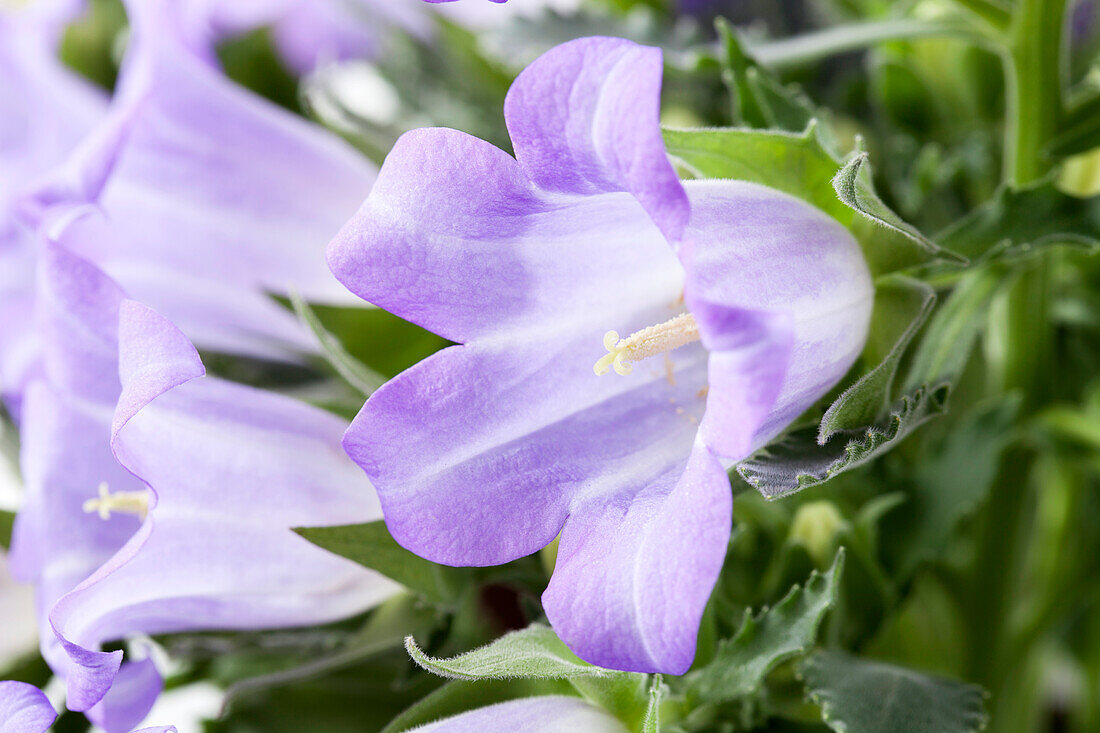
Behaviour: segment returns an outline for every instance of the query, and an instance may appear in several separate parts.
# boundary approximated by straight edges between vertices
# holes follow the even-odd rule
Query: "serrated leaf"
[[[453,603],[462,584],[461,570],[432,563],[417,556],[402,547],[392,538],[383,521],[360,524],[311,528],[296,528],[296,532],[307,540],[333,553],[349,559],[378,572],[398,582],[432,602],[443,604]]]
[[[317,339],[326,360],[341,377],[365,396],[369,396],[386,382],[386,378],[370,369],[351,355],[334,335],[325,328],[311,307],[296,293],[291,292],[289,299],[297,316],[311,331]]]
[[[893,337],[893,342],[878,364],[844,392],[827,410],[820,424],[818,436],[818,444],[825,444],[833,435],[843,430],[855,430],[874,423],[889,407],[893,400],[893,384],[901,359],[913,338],[931,312],[936,300],[935,291],[927,284],[909,278],[895,277],[880,283],[877,288],[870,332],[879,340],[885,335]],[[864,351],[881,353],[883,346],[872,341]],[[899,327],[904,329],[897,333]]]
[[[430,658],[416,644],[412,637],[406,638],[406,649],[415,662],[429,671],[440,676],[469,681],[521,678],[544,679],[568,679],[585,676],[606,677],[622,674],[588,664],[572,653],[550,628],[536,623],[528,628],[510,633],[485,646],[449,659]]]
[[[793,432],[773,443],[737,465],[738,475],[768,498],[775,499],[824,482],[861,465],[890,450],[911,432],[928,420],[944,412],[950,388],[948,384],[941,384],[931,388],[922,387],[905,394],[895,402],[888,419],[859,431],[839,430],[824,446],[817,443],[817,427]]]
[[[875,250],[877,264],[881,272],[890,272],[937,257],[965,264],[966,258],[940,247],[904,221],[882,202],[872,186],[867,153],[861,152],[853,156],[833,178],[833,187],[841,201],[860,215],[852,224],[853,232],[860,240],[873,239],[865,229],[869,226],[889,235],[890,247]]]
[[[980,687],[924,674],[905,668],[850,656],[837,651],[821,651],[808,658],[800,669],[810,698],[821,707],[824,723],[839,733],[973,733],[982,730],[989,721],[984,709],[984,693]]]
[[[1022,188],[1002,187],[992,199],[957,222],[937,237],[941,244],[972,258],[996,254],[1000,256],[1021,254],[1040,247],[1063,244],[1082,246],[1094,251],[1100,250],[1100,197],[1078,198],[1059,191],[1050,179]]]
[[[735,636],[721,645],[713,661],[693,675],[688,686],[690,697],[704,703],[727,702],[753,693],[759,688],[767,674],[781,662],[808,651],[815,642],[819,626],[826,612],[835,604],[844,560],[842,548],[837,554],[830,569],[823,573],[813,572],[803,587],[795,586],[773,609],[765,609],[755,618],[748,609],[741,627]]]
[[[738,128],[664,129],[664,137],[668,153],[681,168],[699,178],[738,179],[766,185],[802,199],[827,213],[850,230],[861,246],[872,273],[880,275],[926,262],[938,256],[956,260],[899,218],[881,202],[864,171],[864,155],[858,155],[845,167],[822,138],[820,126],[812,119],[801,133]]]

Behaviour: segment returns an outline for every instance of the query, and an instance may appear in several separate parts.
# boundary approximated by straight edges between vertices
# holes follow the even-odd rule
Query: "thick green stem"
[[[1033,455],[1022,447],[1009,452],[991,496],[979,536],[971,611],[973,623],[972,674],[991,691],[994,731],[1015,731],[1027,726],[1004,713],[1014,695],[1012,676],[1021,655],[1028,653],[1015,644],[1009,619],[1020,600],[1021,559],[1029,536],[1027,509],[1031,504]],[[1064,113],[1064,38],[1067,0],[1018,0],[1010,27],[1009,44],[1004,56],[1007,89],[1004,181],[1021,186],[1045,176],[1051,168],[1042,148],[1056,136]],[[1025,415],[1041,405],[1052,352],[1053,336],[1050,323],[1051,264],[1048,257],[1041,257],[1015,280],[991,312],[986,343],[991,385],[996,392],[1020,391],[1025,397]]]
[[[1019,0],[1011,29],[1010,45],[1005,56],[1007,92],[1005,179],[1022,185],[1041,177],[1049,170],[1049,163],[1043,158],[1042,149],[1055,135],[1064,110],[1064,76],[1063,39],[1065,32],[1066,0]]]

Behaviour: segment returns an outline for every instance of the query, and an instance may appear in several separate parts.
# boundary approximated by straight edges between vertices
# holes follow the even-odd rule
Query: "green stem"
[[[774,68],[786,68],[814,62],[832,55],[862,49],[884,42],[929,37],[957,37],[984,44],[990,40],[969,26],[958,22],[939,22],[908,19],[893,19],[882,21],[867,22],[835,27],[787,39],[754,45],[749,48],[749,52],[759,63]]]
[[[1041,177],[1050,169],[1042,152],[1043,148],[1055,135],[1064,112],[1065,67],[1062,53],[1065,30],[1066,0],[1019,0],[1011,29],[1010,45],[1005,57],[1007,90],[1005,170],[1005,179],[1021,186]]]

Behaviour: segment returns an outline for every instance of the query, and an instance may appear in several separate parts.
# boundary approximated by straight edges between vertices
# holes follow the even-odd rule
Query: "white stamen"
[[[684,313],[666,322],[645,328],[634,333],[625,339],[620,339],[617,332],[611,330],[605,334],[603,345],[609,352],[594,365],[594,371],[597,376],[607,374],[613,367],[617,374],[624,376],[632,372],[634,362],[670,351],[701,339],[698,326],[692,314]]]
[[[112,493],[106,482],[101,482],[98,488],[98,497],[85,501],[83,505],[83,511],[87,513],[97,513],[102,520],[109,520],[112,512],[135,515],[143,521],[147,517],[149,509],[149,494],[147,490],[137,491],[124,491]]]

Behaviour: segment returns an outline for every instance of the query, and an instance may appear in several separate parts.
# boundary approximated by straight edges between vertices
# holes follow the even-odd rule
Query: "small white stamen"
[[[613,367],[617,374],[624,376],[630,374],[633,368],[633,363],[649,357],[664,353],[701,339],[698,326],[692,314],[684,313],[666,322],[645,328],[634,333],[625,339],[620,339],[617,332],[611,330],[605,334],[603,344],[608,353],[594,365],[594,371],[597,376],[606,375]]]
[[[97,513],[102,520],[109,520],[112,512],[135,515],[143,521],[147,517],[149,509],[149,494],[147,490],[137,491],[124,491],[112,493],[106,482],[101,482],[98,488],[98,497],[85,501],[83,505],[83,511],[87,513]]]

